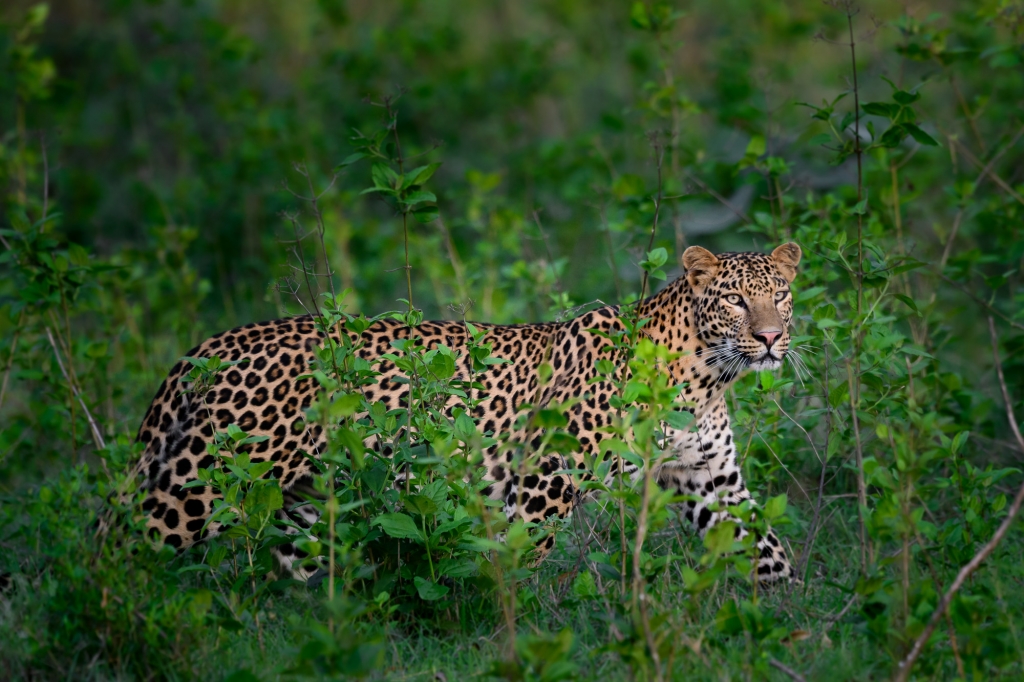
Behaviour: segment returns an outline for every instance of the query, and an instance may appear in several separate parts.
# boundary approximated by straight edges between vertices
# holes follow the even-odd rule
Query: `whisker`
[[[804,360],[796,349],[791,349],[787,353],[787,357],[792,357],[792,361],[791,364],[796,374],[802,385],[805,385],[804,374],[810,381],[811,373]]]

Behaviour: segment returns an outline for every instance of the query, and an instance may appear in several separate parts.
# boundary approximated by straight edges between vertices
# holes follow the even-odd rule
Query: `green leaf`
[[[371,176],[377,188],[388,189],[395,189],[398,178],[398,175],[388,166],[381,162],[375,162],[372,167],[371,172]]]
[[[737,525],[734,521],[722,521],[713,526],[706,532],[703,543],[710,553],[717,555],[721,555],[731,551],[735,542],[735,532]]]
[[[360,152],[356,152],[348,156],[335,167],[335,171],[342,169],[362,159],[367,157],[367,154]]]
[[[894,294],[895,298],[896,298],[905,304],[909,307],[916,313],[920,316],[920,311],[917,306],[915,301],[911,298],[905,295],[901,294]]]
[[[450,587],[439,584],[418,576],[414,578],[414,583],[420,598],[426,601],[435,601],[442,598],[450,592]]]
[[[432,499],[424,495],[417,494],[404,497],[403,500],[407,509],[421,516],[431,515],[437,511],[438,507]]]
[[[867,213],[867,208],[868,200],[866,197],[849,209],[849,213],[852,215],[862,215]]]
[[[874,115],[892,119],[898,112],[900,107],[893,104],[882,102],[870,102],[862,105],[862,109],[865,114]]]
[[[457,436],[463,441],[467,442],[471,440],[478,434],[475,421],[469,415],[463,412],[455,419],[455,431]]]
[[[551,379],[553,372],[551,365],[545,362],[540,364],[537,368],[538,380],[543,385],[547,383]]]
[[[425,224],[429,223],[435,220],[439,217],[439,209],[435,206],[426,206],[416,209],[412,212],[414,216],[420,223]]]
[[[673,410],[665,414],[664,420],[668,425],[675,429],[684,430],[689,428],[695,422],[695,417],[691,412],[683,410]]]
[[[253,514],[271,512],[277,511],[282,508],[284,503],[281,489],[275,484],[267,484],[256,487],[246,495],[243,505],[248,514]]]
[[[424,202],[436,202],[437,200],[436,196],[431,192],[424,190],[418,190],[405,197],[405,202],[409,205]]]
[[[416,524],[412,517],[402,513],[389,513],[380,516],[373,520],[372,525],[378,525],[383,529],[385,533],[391,537],[399,539],[412,539],[423,543],[424,539],[421,529]]]
[[[589,571],[583,570],[577,576],[573,583],[572,589],[575,596],[582,599],[591,599],[598,596],[598,592],[595,579]]]
[[[749,142],[744,155],[748,157],[758,158],[766,153],[766,141],[764,137],[760,135],[753,135]]]
[[[231,439],[237,442],[242,440],[248,435],[243,430],[234,423],[228,425],[226,432]]]
[[[783,493],[768,500],[764,506],[763,515],[768,521],[772,521],[782,516],[786,509],[787,505],[787,495]]]
[[[646,7],[644,3],[639,1],[632,4],[630,14],[630,18],[632,25],[636,28],[643,30],[649,30],[651,27],[650,19],[648,15]]]
[[[662,246],[651,251],[647,255],[647,260],[654,266],[652,269],[661,267],[667,262],[668,258],[667,250]]]
[[[964,445],[967,441],[970,435],[970,431],[960,431],[953,439],[950,449],[952,454],[955,455],[959,453]]]
[[[908,355],[927,358],[931,359],[935,359],[934,356],[928,353],[922,349],[912,344],[907,344],[898,349],[902,352]]]
[[[893,98],[899,105],[909,105],[916,101],[921,97],[920,93],[898,90],[893,93]]]
[[[900,124],[904,131],[909,134],[912,138],[920,144],[928,146],[938,146],[938,142],[914,123],[905,122],[907,123]]]
[[[428,181],[442,164],[440,162],[433,163],[413,169],[406,176],[407,179],[405,185],[409,187],[423,184]]]
[[[884,132],[878,142],[879,145],[888,148],[893,148],[899,145],[906,135],[906,133],[901,125],[893,125]]]
[[[445,559],[441,561],[438,567],[438,572],[442,575],[452,578],[462,578],[473,577],[479,573],[476,562],[468,558],[462,559]],[[465,519],[465,523],[469,523],[469,519]]]

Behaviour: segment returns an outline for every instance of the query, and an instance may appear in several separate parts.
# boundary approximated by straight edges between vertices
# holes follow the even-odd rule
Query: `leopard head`
[[[728,367],[730,372],[744,367],[756,370],[777,369],[781,364],[789,348],[793,306],[790,284],[795,278],[802,251],[795,243],[785,243],[768,255],[760,253],[724,253],[716,256],[704,248],[693,246],[684,251],[682,261],[693,295],[692,318],[698,336],[717,356],[718,363]]]

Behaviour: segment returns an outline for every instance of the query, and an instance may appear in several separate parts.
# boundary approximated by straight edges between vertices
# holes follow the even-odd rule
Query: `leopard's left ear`
[[[796,244],[791,242],[782,245],[778,247],[772,252],[771,256],[782,275],[790,282],[794,280],[797,274],[797,268],[802,256],[802,249]]]

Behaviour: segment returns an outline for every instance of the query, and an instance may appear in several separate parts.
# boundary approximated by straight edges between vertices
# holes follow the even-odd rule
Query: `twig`
[[[19,315],[12,340],[8,359],[4,371],[3,381],[0,385],[0,408],[2,408],[6,393],[10,374],[16,349],[20,336],[25,313],[24,308]]]
[[[647,252],[649,253],[653,247],[658,227],[661,206],[663,202],[663,179],[662,175],[663,169],[664,147],[660,144],[657,133],[649,133],[649,140],[655,156],[657,171],[657,192],[654,198],[654,214]],[[638,307],[645,297],[650,274],[645,268],[642,279],[640,295],[637,302]]]
[[[1024,133],[1024,127],[1022,127],[1012,139],[1010,142],[1005,145],[992,157],[979,174],[974,183],[975,188],[991,170],[995,163],[1010,149],[1014,146]],[[947,262],[949,257],[963,217],[964,209],[962,206],[958,211],[950,235],[947,240],[940,263],[939,269],[942,270]]]
[[[804,573],[808,566],[815,539],[818,532],[818,528],[824,495],[824,491],[827,468],[827,461],[829,441],[831,437],[831,406],[827,398],[829,394],[829,365],[828,346],[826,345],[824,351],[824,390],[826,410],[826,438],[825,445],[826,459],[819,458],[821,465],[821,469],[819,477],[818,492],[814,513],[808,533],[808,538],[798,564],[796,573],[798,577]],[[806,435],[813,449],[814,445],[809,435]]]
[[[48,214],[49,194],[49,165],[48,160],[46,138],[45,133],[40,134],[40,140],[43,170],[43,203],[41,213],[41,219],[44,224]]]
[[[993,316],[988,316],[988,324],[992,347],[995,365],[1008,420],[1013,434],[1022,452],[1024,452],[1024,440],[1019,429],[1013,410],[1012,403],[1007,387],[998,353],[998,343]]]
[[[943,280],[959,289],[977,303],[987,309],[989,313],[995,315],[1014,328],[1024,331],[1024,325],[1014,321],[982,299],[977,296],[961,284],[950,278],[940,272],[939,275]]]
[[[855,444],[858,504],[858,515],[861,561],[861,571],[864,575],[867,571],[867,541],[864,515],[867,508],[866,489],[863,465],[863,453],[860,432],[859,418],[857,412],[858,403],[854,396],[854,391],[849,392],[853,431],[855,438]],[[854,384],[854,373],[849,359],[846,364],[849,385],[851,389]]]
[[[741,210],[736,208],[726,199],[720,194],[691,173],[687,169],[682,169],[683,174],[691,181],[698,185],[703,191],[709,194],[716,199],[743,221],[748,224],[753,224],[753,221]]]
[[[901,661],[893,678],[897,682],[902,682],[907,679],[914,664],[919,657],[941,618],[948,608],[954,596],[963,584],[981,565],[996,548],[1012,525],[1024,501],[1024,484],[1022,484],[1015,497],[1003,521],[992,537],[967,564],[963,566],[937,606],[925,629],[917,639],[908,655]],[[1017,424],[998,353],[998,340],[993,317],[989,315],[988,324],[996,371],[1010,426],[1021,452],[1024,453],[1024,440]]]
[[[769,663],[771,666],[779,670],[789,676],[790,678],[799,682],[805,682],[805,677],[788,666],[773,658],[769,658]]]
[[[825,619],[828,623],[824,630],[825,633],[836,623],[843,618],[856,601],[859,595],[855,592],[844,607],[835,615],[826,616]]]
[[[1024,206],[1024,198],[1019,194],[1007,183],[987,166],[983,164],[963,144],[954,138],[949,138],[973,164],[982,169],[984,173],[1012,197]]]
[[[46,327],[47,336],[55,354],[58,365],[64,377],[68,382],[76,398],[85,413],[95,443],[98,449],[105,449],[105,443],[100,430],[97,424],[91,414],[77,386],[70,378],[61,359],[61,354],[58,348],[50,327]]]

